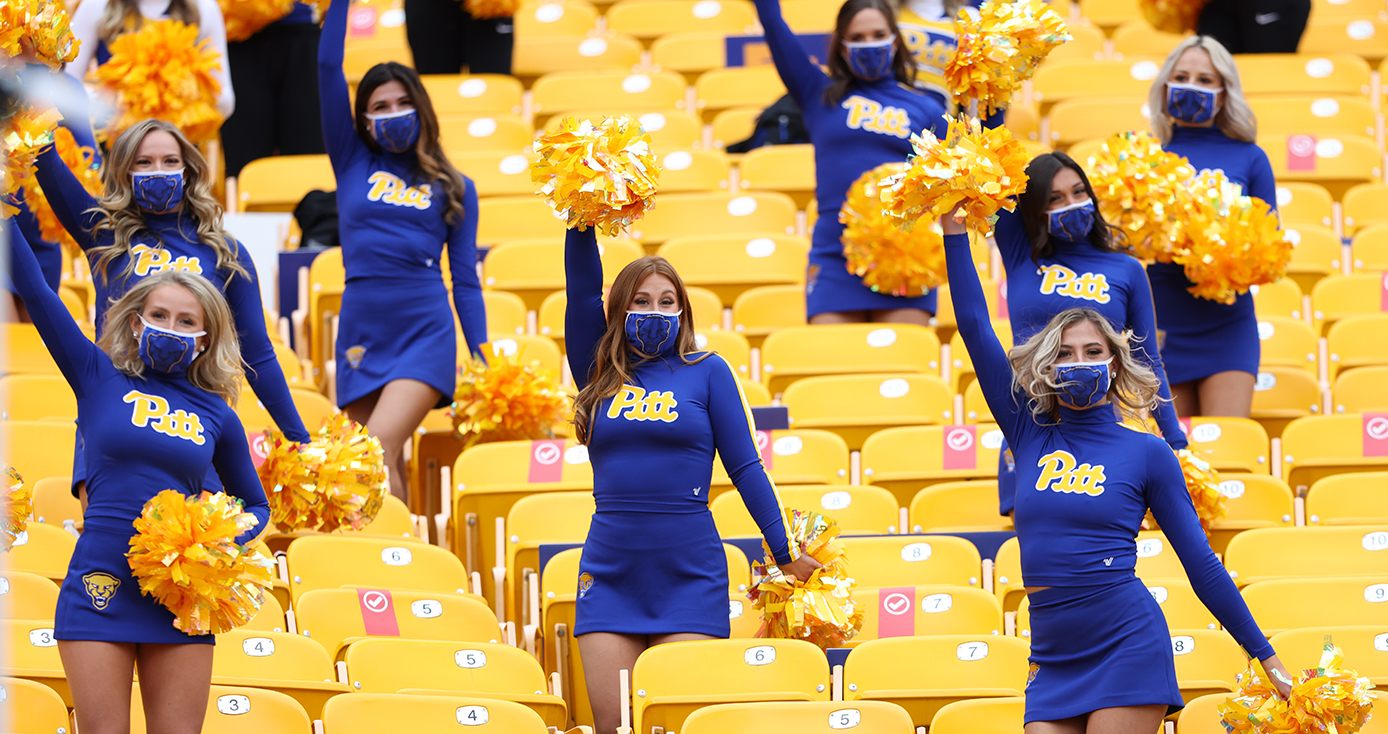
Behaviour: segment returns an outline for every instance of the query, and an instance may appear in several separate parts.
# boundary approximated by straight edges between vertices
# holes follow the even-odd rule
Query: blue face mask
[[[197,344],[197,338],[206,335],[205,330],[194,333],[184,333],[174,332],[151,325],[141,317],[141,321],[144,327],[139,336],[139,355],[142,361],[153,370],[167,374],[179,374],[187,371],[200,353]]]
[[[893,38],[882,41],[862,43],[854,43],[844,42],[847,64],[851,72],[861,80],[869,82],[876,81],[891,74],[896,50],[896,40]]]
[[[674,353],[677,345],[682,311],[671,313],[665,313],[653,311],[627,311],[625,325],[625,334],[631,347],[645,355],[652,356],[666,356]]]
[[[1080,410],[1088,408],[1103,400],[1111,385],[1110,359],[1102,362],[1054,364],[1054,377],[1058,387],[1058,399],[1065,406]]]
[[[132,196],[136,204],[142,209],[152,214],[164,214],[172,212],[182,201],[184,196],[184,186],[183,169],[171,172],[132,172]]]
[[[1094,206],[1092,200],[1088,200],[1058,209],[1048,211],[1048,231],[1052,237],[1073,241],[1080,241],[1086,239],[1094,224]]]
[[[1216,100],[1221,89],[1211,89],[1195,85],[1174,83],[1168,82],[1168,91],[1167,112],[1175,120],[1189,124],[1203,124],[1211,121],[1218,111]]]
[[[365,115],[371,122],[374,136],[378,144],[385,150],[392,153],[402,153],[413,149],[420,135],[419,119],[416,111],[412,109],[401,112],[384,115]]]

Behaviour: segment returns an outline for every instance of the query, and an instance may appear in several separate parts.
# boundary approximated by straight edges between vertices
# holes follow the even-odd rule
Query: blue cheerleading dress
[[[1220,372],[1239,371],[1257,375],[1260,359],[1260,343],[1252,293],[1239,294],[1232,306],[1196,297],[1187,290],[1195,285],[1186,277],[1182,265],[1154,262],[1147,270],[1156,310],[1158,327],[1164,334],[1162,355],[1170,382],[1176,384],[1199,380]],[[1165,150],[1186,157],[1196,170],[1221,170],[1229,180],[1242,186],[1244,194],[1261,199],[1276,211],[1276,181],[1267,155],[1257,144],[1229,138],[1216,127],[1201,128],[1176,126]]]
[[[1059,313],[1074,308],[1092,309],[1105,317],[1116,331],[1132,330],[1137,358],[1151,368],[1160,380],[1160,402],[1152,415],[1172,449],[1184,449],[1188,443],[1170,401],[1170,392],[1157,343],[1153,304],[1148,280],[1141,263],[1128,255],[1101,251],[1087,241],[1077,242],[1050,236],[1051,254],[1034,262],[1032,258],[1033,246],[1019,214],[1000,210],[995,229],[996,240],[1007,276],[1008,313],[1015,344],[1027,342]],[[1007,468],[1005,455],[999,454],[999,503],[1002,516],[1013,511],[1016,491],[1016,474]]]
[[[782,17],[778,0],[756,0],[756,5],[775,66],[791,97],[802,112],[815,155],[818,216],[813,233],[806,280],[807,317],[823,313],[870,310],[917,309],[935,313],[937,297],[933,291],[913,299],[875,292],[848,270],[841,237],[845,226],[839,222],[839,213],[852,183],[864,173],[883,163],[904,161],[912,152],[909,136],[928,130],[942,136],[946,130],[945,109],[936,96],[899,83],[893,76],[874,82],[855,81],[839,104],[828,105],[822,97],[832,81],[809,57]]]
[[[730,635],[726,557],[708,505],[715,450],[780,565],[797,556],[776,488],[763,466],[754,436],[752,417],[733,367],[717,353],[694,353],[635,362],[631,382],[597,404],[588,444],[593,469],[596,510],[583,548],[577,592],[575,634],[606,632],[639,635],[694,633],[726,638]],[[564,321],[576,385],[583,389],[594,375],[596,347],[605,331],[601,264],[593,229],[567,233],[565,259],[569,298]]]
[[[1026,393],[1012,390],[1012,367],[988,320],[983,292],[971,259],[967,235],[945,236],[946,256],[959,331],[975,364],[980,387],[1015,456],[1018,483],[1015,517],[1023,577],[1028,586],[1048,586],[1033,598],[1031,671],[1026,691],[1026,722],[1062,720],[1112,706],[1167,705],[1169,713],[1184,706],[1175,677],[1168,630],[1159,607],[1135,577],[1136,535],[1149,507],[1182,563],[1197,595],[1248,654],[1263,660],[1274,654],[1204,535],[1175,455],[1161,438],[1120,425],[1110,404],[1079,411],[1060,406],[1058,417],[1034,416]]]
[[[149,498],[168,488],[190,496],[200,494],[209,468],[215,466],[228,493],[242,501],[243,509],[255,516],[259,523],[236,540],[242,544],[254,539],[267,524],[270,509],[250,457],[245,433],[234,411],[217,395],[192,385],[183,371],[165,374],[146,368],[144,377],[133,377],[115,369],[110,358],[86,338],[54,291],[48,288],[28,242],[11,227],[15,290],[23,299],[44,342],[77,397],[79,416],[87,441],[88,497],[84,526],[60,590],[55,620],[55,639],[159,644],[214,643],[212,635],[190,636],[173,627],[174,615],[150,597],[142,596],[125,555],[134,532],[133,523]]]
[[[478,355],[487,339],[485,309],[476,267],[477,195],[473,182],[465,177],[464,214],[453,223],[446,222],[447,201],[438,182],[419,181],[417,155],[412,151],[399,154],[374,152],[357,134],[342,66],[349,0],[334,0],[327,14],[319,47],[319,81],[324,141],[337,181],[336,195],[345,279],[336,350],[337,404],[343,408],[397,380],[410,379],[425,383],[441,393],[439,408],[451,403],[456,384],[457,345],[453,318],[440,268],[446,242],[453,289],[453,301],[469,350]]]

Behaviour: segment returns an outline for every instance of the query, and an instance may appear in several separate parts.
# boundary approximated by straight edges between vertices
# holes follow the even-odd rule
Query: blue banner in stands
[[[789,428],[789,422],[788,409],[784,406],[763,406],[759,407],[752,407],[751,409],[756,430],[762,431],[785,430]]]
[[[298,308],[299,298],[299,268],[307,269],[321,250],[300,249],[298,250],[279,253],[278,282],[278,294],[281,316],[288,318],[294,310]],[[291,348],[297,346],[292,343],[294,336],[291,328]]]
[[[726,61],[727,67],[768,65],[772,64],[769,48],[763,35],[754,36],[730,36],[725,39]],[[830,34],[823,33],[797,34],[796,38],[815,63],[822,65],[827,63],[827,51]]]

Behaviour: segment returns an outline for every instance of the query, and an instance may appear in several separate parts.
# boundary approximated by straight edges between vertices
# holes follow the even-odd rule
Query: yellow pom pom
[[[558,130],[542,135],[533,146],[539,158],[531,168],[532,180],[541,186],[537,193],[554,209],[566,217],[568,226],[583,229],[591,225],[610,238],[643,216],[653,205],[660,168],[652,151],[650,138],[632,117],[606,118],[595,126],[587,119],[580,123],[571,117],[564,118]]]
[[[1197,297],[1228,304],[1234,303],[1237,295],[1248,291],[1251,286],[1274,282],[1284,276],[1293,246],[1280,229],[1278,219],[1266,202],[1242,195],[1239,185],[1229,182],[1220,171],[1206,171],[1191,181],[1190,203],[1185,209],[1184,241],[1172,261],[1184,266],[1186,276],[1195,284],[1189,291]]]
[[[519,0],[464,0],[465,9],[475,18],[484,19],[514,16],[521,6]]]
[[[194,143],[200,143],[217,135],[223,119],[214,106],[221,91],[219,82],[212,72],[219,67],[217,55],[207,40],[198,41],[198,28],[175,21],[146,21],[138,31],[118,36],[110,45],[111,59],[97,70],[96,78],[119,96],[120,113],[102,133],[109,139],[113,139],[136,122],[150,117],[173,123]]]
[[[69,16],[63,4],[54,0],[0,0],[0,67],[19,65],[13,60],[27,53],[56,71],[65,63],[75,60],[81,43],[71,31]]]
[[[985,116],[1008,106],[1023,82],[1031,78],[1039,65],[1050,52],[1072,38],[1065,23],[1055,11],[1040,0],[1018,0],[1014,2],[987,2],[975,14],[961,12],[956,21],[955,32],[957,46],[945,69],[946,83],[953,93],[956,104],[965,108],[971,99],[978,101],[978,113]]]
[[[9,115],[0,121],[0,156],[4,162],[0,169],[0,218],[8,218],[17,210],[6,201],[32,176],[34,162],[42,148],[52,143],[55,126],[62,117],[54,108],[38,114],[29,105],[21,105],[10,111]]]
[[[296,0],[219,0],[225,20],[226,40],[233,42],[245,40],[266,26],[283,18],[293,11]]]
[[[516,356],[494,355],[486,361],[471,358],[462,370],[451,410],[455,428],[467,447],[483,442],[510,440],[534,440],[554,437],[554,427],[566,421],[570,411],[569,399],[558,383],[557,375],[543,368],[538,361],[523,362]]]
[[[72,134],[68,129],[60,127],[54,131],[54,146],[60,157],[87,191],[95,197],[101,196],[104,190],[101,178],[101,170],[95,159],[95,152],[90,147],[78,146]],[[35,176],[24,179],[25,204],[36,219],[43,237],[46,241],[62,243],[72,254],[80,251],[79,245],[58,219]]]
[[[218,634],[246,624],[257,614],[266,591],[272,588],[271,560],[236,542],[237,536],[254,527],[258,519],[242,511],[240,501],[223,493],[202,493],[200,497],[188,497],[172,489],[162,491],[145,503],[141,516],[134,521],[136,535],[130,539],[129,564],[143,594],[150,596],[175,615],[174,627],[190,635]]]
[[[1368,678],[1342,668],[1344,654],[1337,646],[1327,643],[1317,667],[1295,674],[1288,700],[1278,697],[1259,661],[1251,660],[1247,671],[1238,677],[1239,690],[1218,707],[1225,730],[1234,734],[1311,734],[1315,732],[1356,734],[1369,719],[1376,695]]]
[[[271,522],[282,532],[309,530],[332,532],[339,530],[361,530],[372,521],[382,505],[388,489],[383,450],[379,440],[344,415],[339,414],[328,418],[308,445],[289,442],[280,435],[267,433],[267,457],[258,471],[271,508]]]
[[[1167,33],[1184,35],[1196,29],[1198,19],[1207,0],[1140,0],[1139,4],[1142,15],[1153,28]]]
[[[26,486],[22,478],[13,467],[5,466],[4,473],[10,485],[5,493],[3,511],[0,511],[0,552],[9,551],[19,536],[26,531],[28,520],[32,512],[32,488]]]
[[[786,516],[791,528],[791,540],[801,548],[801,552],[810,555],[823,565],[804,581],[789,581],[773,562],[754,564],[754,570],[762,575],[749,597],[762,613],[762,624],[757,637],[806,640],[824,649],[841,646],[862,628],[863,612],[853,601],[851,593],[856,583],[848,574],[845,548],[837,539],[839,532],[836,522],[822,515],[796,510],[786,510]],[[770,548],[766,547],[767,558],[771,557]]]
[[[878,182],[906,169],[905,163],[887,163],[867,172],[851,185],[838,219],[846,225],[841,238],[848,270],[858,276],[873,291],[896,296],[917,297],[947,281],[942,235],[934,227],[921,223],[910,223],[884,213]]]
[[[991,230],[991,218],[1001,209],[1011,210],[1016,206],[1012,198],[1024,190],[1028,179],[1025,170],[1029,160],[1026,150],[1005,127],[986,129],[976,120],[950,117],[946,140],[940,141],[928,130],[910,138],[915,152],[906,171],[879,182],[880,194],[885,210],[895,217],[911,222],[923,219],[935,220],[963,202],[962,221],[979,232]]]
[[[1113,135],[1106,141],[1100,153],[1088,160],[1086,168],[1098,199],[1100,211],[1107,222],[1121,228],[1126,236],[1126,249],[1139,259],[1170,263],[1174,255],[1173,240],[1178,239],[1183,222],[1179,215],[1182,210],[1183,196],[1190,180],[1195,176],[1195,170],[1185,158],[1162,150],[1160,142],[1148,132],[1126,132]]]

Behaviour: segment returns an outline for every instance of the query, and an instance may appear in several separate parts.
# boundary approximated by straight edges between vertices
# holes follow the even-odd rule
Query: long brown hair
[[[1032,261],[1039,264],[1040,259],[1051,256],[1055,249],[1049,235],[1048,206],[1054,177],[1064,168],[1069,168],[1077,173],[1093,205],[1094,222],[1086,239],[1097,249],[1104,252],[1119,252],[1117,244],[1124,234],[1121,230],[1106,222],[1101,213],[1098,200],[1086,173],[1071,157],[1062,152],[1052,152],[1039,155],[1030,162],[1026,170],[1028,178],[1026,189],[1018,198],[1017,210],[1032,245]]]
[[[630,382],[635,367],[656,357],[635,355],[625,333],[626,312],[644,280],[651,275],[662,275],[674,283],[678,307],[682,311],[676,350],[685,364],[693,364],[703,360],[707,354],[691,360],[688,355],[698,351],[695,336],[695,327],[686,287],[672,265],[662,257],[648,256],[631,262],[619,273],[609,291],[607,299],[607,328],[596,348],[594,365],[587,384],[576,398],[574,423],[576,440],[584,445],[588,443],[598,406],[604,399],[615,396],[624,385]]]
[[[892,73],[898,82],[910,86],[914,84],[916,66],[898,28],[895,11],[887,0],[846,0],[839,10],[834,31],[829,39],[827,64],[832,81],[823,94],[823,103],[836,107],[846,95],[850,86],[858,81],[858,77],[852,73],[845,58],[843,45],[848,26],[861,10],[876,9],[883,14],[894,36],[895,55],[893,60]]]
[[[446,197],[445,221],[451,225],[457,223],[464,215],[463,205],[465,186],[461,175],[449,160],[440,145],[440,126],[430,98],[418,75],[414,70],[395,62],[386,62],[375,66],[366,72],[358,86],[354,107],[354,121],[357,133],[372,151],[380,155],[383,151],[371,133],[371,123],[366,116],[371,95],[379,86],[392,81],[400,82],[413,104],[419,120],[420,132],[415,148],[417,160],[416,172],[420,183],[440,182]]]
[[[98,22],[98,37],[109,44],[113,40],[124,33],[138,31],[145,19],[139,8],[139,0],[109,0]],[[168,19],[175,20],[191,26],[198,26],[200,22],[200,15],[194,0],[171,0],[166,12]]]

